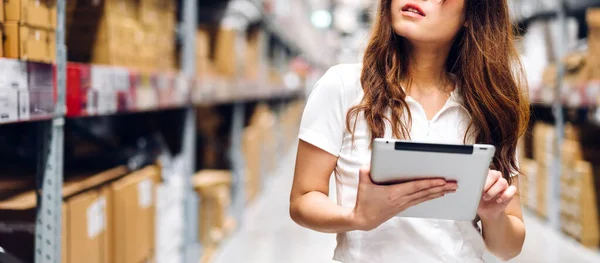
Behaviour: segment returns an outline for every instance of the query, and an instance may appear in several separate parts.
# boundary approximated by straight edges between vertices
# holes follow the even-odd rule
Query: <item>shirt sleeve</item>
[[[307,101],[302,118],[299,133],[299,139],[317,147],[335,156],[339,156],[341,150],[345,128],[346,110],[344,107],[343,94],[344,87],[340,76],[335,70],[335,68],[331,68],[317,82]]]

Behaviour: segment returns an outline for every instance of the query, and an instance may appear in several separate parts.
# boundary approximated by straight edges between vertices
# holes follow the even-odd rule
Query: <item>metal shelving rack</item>
[[[56,42],[56,103],[52,120],[35,120],[39,141],[36,180],[39,191],[37,198],[35,237],[35,263],[61,263],[61,227],[64,150],[64,130],[67,111],[66,107],[67,79],[67,48],[65,42],[66,0],[56,0],[57,11]],[[185,173],[188,177],[185,187],[184,216],[185,223],[184,244],[181,250],[185,262],[198,262],[202,253],[202,248],[198,236],[198,210],[199,198],[193,189],[191,179],[196,170],[195,166],[196,122],[194,103],[187,103],[179,106],[184,108],[183,132],[181,137],[182,143],[182,152],[185,162]],[[229,100],[233,107],[231,132],[232,142],[227,152],[232,164],[233,184],[231,213],[240,223],[245,206],[244,175],[244,161],[242,153],[242,135],[245,123],[246,107],[246,98]],[[194,79],[196,71],[196,30],[198,19],[198,0],[182,0],[182,21],[178,28],[178,37],[182,42],[181,67],[184,78]],[[257,1],[250,1],[260,12],[264,29],[274,36],[283,32],[261,9]],[[306,55],[290,40],[285,38],[284,44],[297,55]],[[278,94],[272,96],[279,99],[285,95]],[[323,65],[318,63],[313,62],[314,65]]]
[[[184,231],[184,246],[183,248],[184,262],[194,263],[199,261],[201,253],[201,248],[197,234],[198,222],[198,197],[195,193],[191,183],[191,179],[195,171],[194,162],[195,162],[196,128],[195,122],[196,120],[195,111],[193,105],[188,105],[185,110],[184,126],[182,140],[183,153],[185,160],[186,174],[188,178],[185,185],[184,214],[185,219],[184,224],[187,231]],[[184,0],[182,9],[183,11],[182,25],[180,27],[180,39],[182,39],[181,66],[184,76],[190,78],[194,77],[195,73],[196,43],[195,32],[197,21],[197,0]]]
[[[61,262],[61,209],[63,178],[63,160],[65,111],[66,83],[66,57],[65,34],[65,16],[66,0],[57,0],[56,56],[57,99],[53,118],[50,125],[46,123],[40,123],[40,130],[43,144],[40,148],[38,163],[38,171],[36,175],[39,189],[42,189],[37,198],[38,202],[35,232],[35,263],[57,262]]]

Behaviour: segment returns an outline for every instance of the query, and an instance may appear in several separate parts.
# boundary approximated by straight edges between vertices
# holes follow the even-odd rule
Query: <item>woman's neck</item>
[[[450,81],[446,69],[446,62],[450,49],[449,45],[448,47],[437,45],[429,45],[420,43],[411,45],[411,52],[408,71],[410,76],[410,80],[405,80],[403,84],[407,89],[421,93],[427,93],[441,91],[446,91],[447,88]]]

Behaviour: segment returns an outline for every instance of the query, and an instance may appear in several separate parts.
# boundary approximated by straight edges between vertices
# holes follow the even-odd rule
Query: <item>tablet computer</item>
[[[402,212],[397,216],[408,217],[442,219],[461,221],[470,221],[476,218],[477,211],[491,162],[496,148],[492,145],[457,145],[420,143],[387,139],[375,139],[372,146],[371,167],[371,177],[373,182],[379,184],[392,184],[423,179],[439,178],[458,183],[458,188],[456,192],[437,199],[431,200],[409,208]]]

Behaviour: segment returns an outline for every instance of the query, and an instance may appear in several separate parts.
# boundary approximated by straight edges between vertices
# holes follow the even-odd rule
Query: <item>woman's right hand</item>
[[[372,182],[370,175],[370,168],[362,168],[359,173],[359,183],[356,204],[352,213],[352,220],[358,230],[369,231],[374,229],[408,208],[424,202],[444,196],[446,194],[455,192],[458,187],[456,183],[449,183],[442,179],[430,179],[414,181],[399,184],[389,185],[377,185]]]

